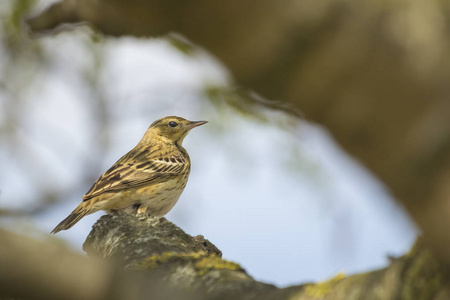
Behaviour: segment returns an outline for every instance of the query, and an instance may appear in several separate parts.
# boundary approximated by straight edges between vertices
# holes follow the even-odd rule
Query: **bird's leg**
[[[133,204],[131,213],[135,215],[139,214],[140,212],[141,203],[138,202],[138,203]]]
[[[137,210],[137,214],[141,214],[147,216],[151,216],[147,209],[147,207],[139,207]]]

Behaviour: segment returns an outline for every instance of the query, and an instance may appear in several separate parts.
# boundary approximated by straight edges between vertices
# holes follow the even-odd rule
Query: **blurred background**
[[[417,234],[414,226],[386,189],[364,168],[340,149],[325,130],[284,112],[242,101],[241,94],[233,90],[231,77],[223,66],[206,52],[179,42],[175,39],[104,38],[85,26],[66,32],[40,38],[28,36],[22,22],[23,16],[31,10],[35,11],[47,7],[52,1],[5,0],[0,3],[0,191],[0,226],[6,229],[48,240],[48,233],[79,204],[82,196],[103,172],[138,142],[149,125],[156,119],[170,115],[176,115],[192,120],[208,120],[209,124],[191,132],[183,144],[193,161],[189,182],[177,205],[166,217],[191,235],[202,234],[221,250],[225,259],[240,263],[255,279],[284,286],[310,281],[324,280],[340,272],[349,274],[381,268],[388,263],[388,255],[401,255],[410,248]],[[74,228],[55,235],[79,252],[92,226],[102,213],[96,213],[81,220]]]

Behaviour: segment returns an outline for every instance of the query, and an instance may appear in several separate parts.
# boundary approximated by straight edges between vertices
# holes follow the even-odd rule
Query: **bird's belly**
[[[135,211],[134,207],[140,205],[139,212],[145,212],[153,216],[163,216],[169,212],[177,202],[185,187],[186,183],[183,184],[175,179],[163,183],[120,191],[113,194],[109,194],[107,200],[98,202],[99,206],[97,210],[104,210],[108,212],[117,211],[131,212]]]
[[[153,216],[163,216],[169,212],[177,202],[180,196],[184,189],[184,187],[180,188],[163,186],[162,187],[158,187],[150,193],[145,196],[145,191],[137,200],[141,205],[138,212],[145,212]]]

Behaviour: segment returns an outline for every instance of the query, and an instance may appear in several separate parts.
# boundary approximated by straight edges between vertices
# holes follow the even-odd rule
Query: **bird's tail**
[[[60,231],[62,230],[66,230],[72,227],[73,226],[81,219],[86,215],[92,213],[91,209],[93,204],[92,201],[85,201],[78,205],[78,206],[73,212],[56,226],[51,232],[51,234],[55,234]]]

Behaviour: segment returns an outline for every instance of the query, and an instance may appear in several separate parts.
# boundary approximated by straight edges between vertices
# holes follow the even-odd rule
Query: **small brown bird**
[[[121,212],[136,213],[146,213],[153,216],[162,216],[168,213],[175,205],[186,185],[190,171],[190,159],[188,153],[182,146],[183,140],[192,128],[205,124],[208,121],[191,121],[175,116],[170,116],[155,121],[148,129],[138,144],[129,152],[123,156],[95,182],[91,188],[83,197],[83,202],[66,218],[55,227],[51,233],[56,233],[70,228],[86,215],[102,210],[111,213]]]

